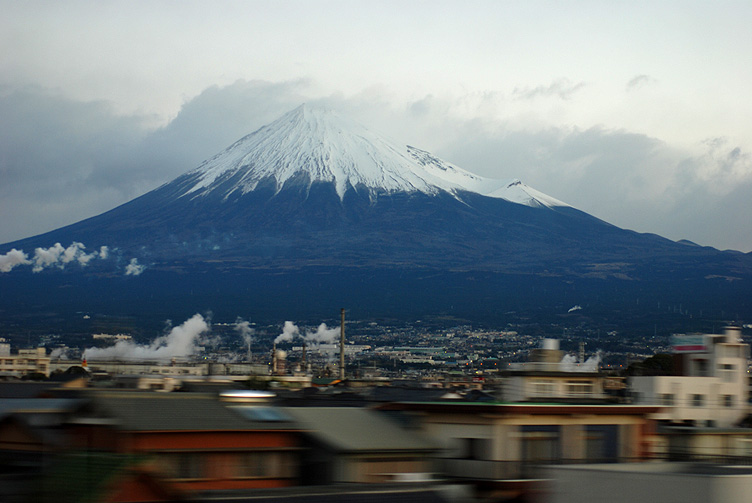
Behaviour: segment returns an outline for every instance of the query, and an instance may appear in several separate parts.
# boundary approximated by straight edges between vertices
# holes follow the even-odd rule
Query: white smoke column
[[[56,348],[51,351],[49,357],[52,361],[60,359],[61,360],[66,360],[68,359],[67,352],[67,348]]]
[[[596,372],[599,370],[599,366],[601,359],[601,355],[599,351],[598,353],[590,357],[584,362],[579,362],[576,356],[568,354],[563,357],[559,365],[560,371],[567,372]]]
[[[209,331],[210,326],[201,314],[196,314],[180,325],[171,329],[167,335],[158,338],[148,345],[139,345],[127,340],[120,340],[114,346],[106,348],[89,348],[85,350],[85,356],[88,360],[103,359],[140,360],[154,360],[167,359],[190,356],[196,352],[199,339],[202,335]]]
[[[325,323],[321,323],[315,332],[310,331],[306,331],[305,340],[312,343],[317,343],[319,344],[335,342],[341,330],[337,327],[329,329]]]
[[[601,356],[600,352],[599,352],[589,358],[583,363],[581,365],[580,369],[584,372],[596,372],[599,370],[599,366],[601,361]]]
[[[564,372],[573,372],[578,371],[577,364],[577,357],[573,355],[567,354],[562,359],[559,365],[560,370]]]
[[[138,264],[138,260],[134,257],[130,262],[125,269],[125,275],[139,276],[146,268],[145,266]]]
[[[0,272],[10,272],[15,267],[21,265],[28,265],[32,263],[28,259],[28,255],[21,250],[18,250],[14,248],[5,254],[0,256]]]
[[[291,342],[295,336],[299,335],[300,331],[298,327],[294,323],[290,321],[285,321],[283,328],[283,332],[274,340],[274,344],[277,344],[281,342]]]
[[[249,358],[250,358],[252,338],[255,333],[254,329],[250,327],[250,322],[238,317],[235,323],[234,328],[243,339],[247,347],[248,353]]]
[[[576,305],[574,306],[568,310],[568,313],[574,312],[575,311],[580,310],[583,308],[579,305]]]

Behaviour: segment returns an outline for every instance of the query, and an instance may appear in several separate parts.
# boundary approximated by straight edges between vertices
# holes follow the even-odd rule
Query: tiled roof
[[[292,429],[289,423],[279,424],[248,420],[227,407],[213,395],[190,393],[111,392],[97,392],[91,394],[97,416],[109,417],[118,428],[129,431],[160,431],[249,430]]]
[[[416,432],[404,429],[384,415],[376,411],[361,408],[325,407],[288,407],[283,409],[285,413],[297,420],[301,427],[318,441],[329,446],[335,450],[343,452],[414,451],[435,451],[439,448]]]

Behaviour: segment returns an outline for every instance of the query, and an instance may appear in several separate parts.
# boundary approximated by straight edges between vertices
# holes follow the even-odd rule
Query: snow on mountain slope
[[[362,126],[331,111],[307,105],[301,105],[270,124],[241,139],[222,152],[206,161],[186,175],[191,182],[183,194],[195,197],[218,190],[225,190],[224,198],[238,190],[243,194],[254,190],[262,180],[274,179],[278,191],[291,179],[306,175],[309,182],[333,182],[341,199],[348,189],[365,187],[373,193],[418,192],[430,194],[446,191],[458,197],[463,190],[531,206],[567,206],[566,204],[524,185],[518,180],[495,180],[478,176],[414,147],[398,145],[371,132]],[[236,182],[228,186],[222,183],[232,178]]]

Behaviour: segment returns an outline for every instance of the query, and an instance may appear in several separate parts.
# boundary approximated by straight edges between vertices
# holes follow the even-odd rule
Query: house
[[[300,447],[299,427],[289,422],[255,421],[242,416],[227,407],[216,396],[194,393],[121,392],[116,391],[92,392],[85,393],[91,401],[91,412],[69,422],[68,429],[76,446],[87,451],[95,450],[123,454],[147,456],[164,479],[180,490],[192,492],[219,489],[240,489],[284,487],[298,484],[300,470],[298,451]]]
[[[303,484],[365,483],[381,483],[393,481],[426,480],[434,470],[432,458],[437,454],[439,446],[418,432],[405,429],[382,413],[364,408],[334,407],[288,407],[280,409],[295,420],[305,432],[307,449],[304,454],[303,465]]]
[[[542,402],[601,403],[610,399],[613,395],[608,394],[606,388],[607,377],[599,372],[597,356],[584,362],[579,362],[573,357],[564,354],[559,349],[559,340],[543,339],[542,347],[531,351],[531,362],[510,364],[509,368],[502,371],[503,378],[501,390],[501,400],[508,402]]]
[[[657,407],[603,404],[597,405],[461,402],[433,403],[403,402],[381,405],[381,410],[400,411],[413,415],[420,424],[423,432],[440,443],[443,448],[439,455],[441,470],[446,476],[479,480],[501,480],[534,477],[538,465],[553,463],[581,463],[637,461],[649,458],[654,431],[647,415],[658,411]]]
[[[655,416],[656,420],[676,424],[728,428],[739,424],[748,413],[748,368],[749,346],[741,342],[741,330],[737,327],[728,327],[724,334],[675,335],[672,340],[674,363],[674,375],[658,376],[632,376],[630,384],[635,404],[664,406]]]

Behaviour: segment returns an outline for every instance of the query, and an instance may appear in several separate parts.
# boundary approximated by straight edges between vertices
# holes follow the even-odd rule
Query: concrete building
[[[39,373],[44,374],[47,378],[50,374],[50,358],[47,356],[45,348],[41,347],[34,349],[20,349],[16,355],[11,354],[9,344],[4,343],[0,345],[0,373],[20,377],[33,373]]]
[[[507,481],[537,477],[538,466],[553,463],[588,463],[647,460],[654,433],[648,415],[656,412],[658,408],[627,405],[517,404],[457,402],[436,403],[403,402],[381,405],[381,409],[411,413],[421,425],[423,432],[440,443],[443,448],[439,460],[443,473],[450,477],[487,481]]]
[[[574,356],[565,355],[559,349],[559,340],[545,339],[540,347],[531,351],[531,362],[512,364],[501,373],[504,378],[502,382],[500,397],[503,401],[516,403],[525,402],[541,402],[602,403],[613,396],[606,392],[607,377],[599,372],[597,356],[581,363]]]
[[[661,421],[678,424],[727,428],[737,425],[748,413],[749,376],[748,371],[749,346],[741,342],[740,328],[729,327],[724,334],[703,334],[674,336],[672,341],[674,360],[674,376],[635,376],[630,379],[630,384],[635,404],[660,405],[664,408],[653,417]]]

